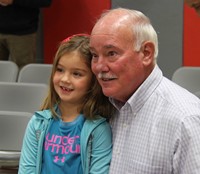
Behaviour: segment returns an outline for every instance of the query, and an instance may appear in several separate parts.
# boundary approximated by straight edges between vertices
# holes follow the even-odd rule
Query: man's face
[[[195,10],[198,14],[200,17],[200,0],[184,0],[185,3],[192,8],[196,9]]]
[[[119,28],[111,27],[109,24],[102,28],[102,25],[98,25],[93,31],[91,36],[90,43],[91,51],[93,56],[92,61],[92,70],[96,76],[102,88],[104,95],[108,96],[118,100],[124,102],[132,95],[142,82],[144,79],[143,54],[139,51],[134,51],[134,44],[133,37],[130,32],[127,32],[127,27]]]

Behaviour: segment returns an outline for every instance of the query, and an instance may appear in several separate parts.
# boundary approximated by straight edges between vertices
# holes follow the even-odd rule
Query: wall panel
[[[94,23],[95,23],[97,17],[101,14],[103,10],[108,9],[110,9],[111,3],[110,5],[110,0],[102,0],[104,1],[96,0],[53,0],[52,4],[49,8],[45,8],[43,11],[43,19],[44,41],[44,62],[47,63],[52,63],[52,61],[59,43],[61,41],[65,38],[73,34],[82,33],[90,33]]]

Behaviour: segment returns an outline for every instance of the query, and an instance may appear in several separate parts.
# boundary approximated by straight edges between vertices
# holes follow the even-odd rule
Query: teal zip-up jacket
[[[83,170],[84,174],[109,174],[109,168],[111,159],[112,149],[112,136],[111,129],[108,123],[105,118],[100,117],[95,120],[85,120],[81,133],[80,143],[81,149],[81,158]],[[28,124],[25,134],[23,142],[21,154],[18,174],[40,174],[41,172],[42,159],[43,145],[46,133],[53,121],[50,110],[45,110],[43,111],[39,111],[34,114]]]

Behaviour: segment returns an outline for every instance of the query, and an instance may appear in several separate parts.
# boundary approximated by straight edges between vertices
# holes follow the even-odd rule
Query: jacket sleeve
[[[52,0],[14,0],[13,3],[13,5],[15,5],[31,8],[36,8],[47,7],[51,5]]]
[[[110,126],[106,121],[104,122],[95,128],[92,134],[92,145],[91,154],[90,165],[89,174],[108,174],[109,170],[110,163],[111,159],[112,151],[112,135]]]
[[[23,142],[20,159],[19,168],[18,174],[26,174],[24,173],[32,174],[36,174],[36,163],[38,147],[38,142],[36,132],[34,127],[35,121],[35,120],[34,116],[33,116],[27,126],[23,141]]]

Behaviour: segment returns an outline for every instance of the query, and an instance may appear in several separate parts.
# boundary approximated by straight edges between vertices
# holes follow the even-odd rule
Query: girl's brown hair
[[[54,88],[53,82],[53,78],[59,61],[61,57],[65,54],[75,51],[77,51],[80,55],[80,56],[84,58],[86,63],[89,68],[91,68],[91,62],[92,56],[89,50],[89,36],[85,35],[86,34],[80,35],[81,34],[68,38],[61,42],[57,51],[54,59],[53,66],[50,79],[49,89],[48,94],[41,108],[41,110],[50,109],[54,118],[58,118],[59,117],[55,110],[55,104],[59,105],[60,99]],[[93,74],[91,83],[91,87],[88,92],[85,96],[85,99],[83,103],[82,108],[80,108],[80,112],[84,114],[84,116],[88,119],[93,119],[97,118],[98,114],[106,118],[110,118],[114,111],[114,108],[107,98],[103,93],[101,88],[94,74]]]

